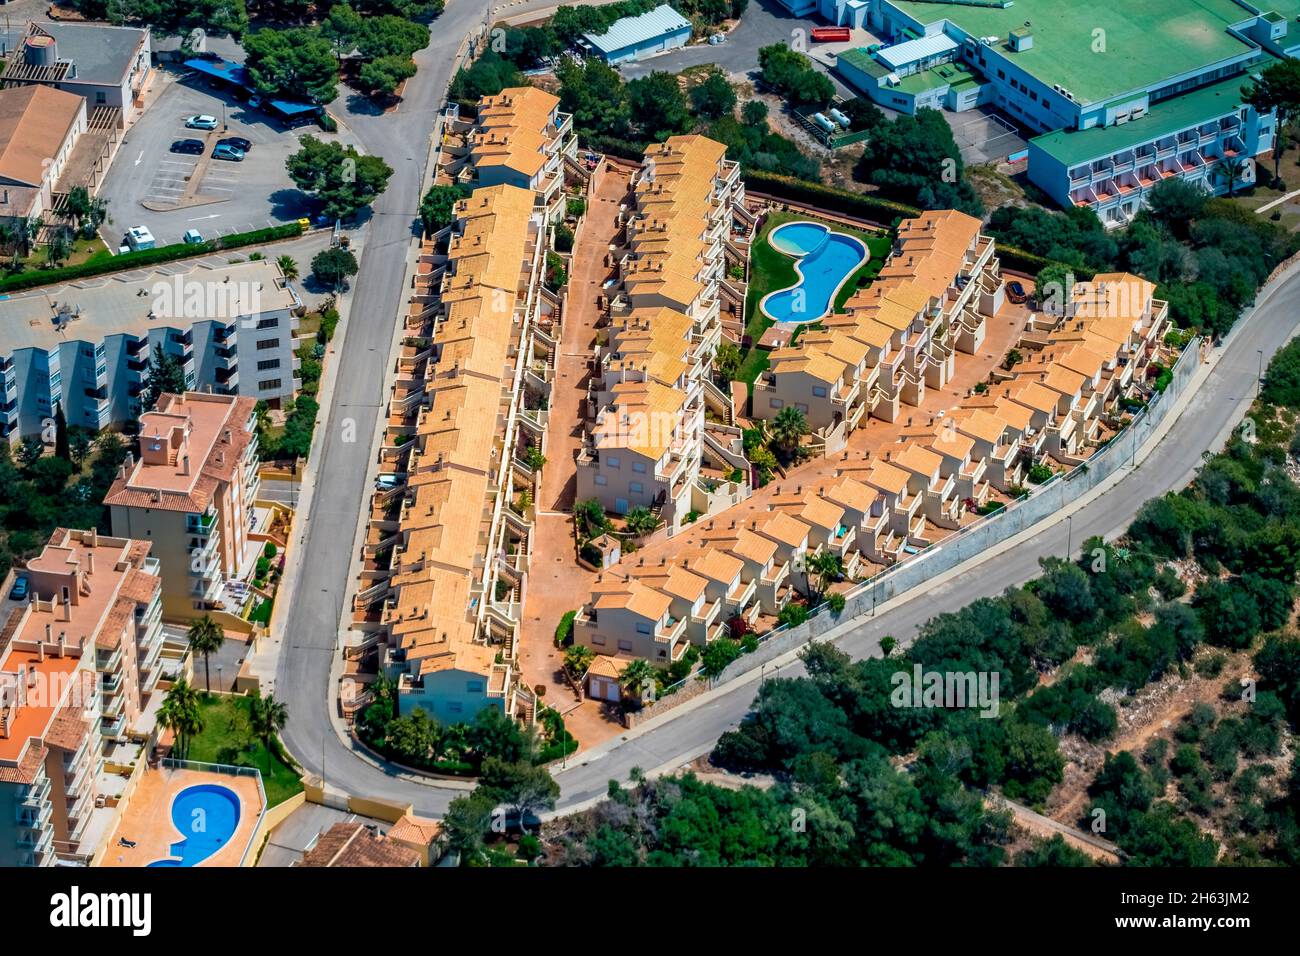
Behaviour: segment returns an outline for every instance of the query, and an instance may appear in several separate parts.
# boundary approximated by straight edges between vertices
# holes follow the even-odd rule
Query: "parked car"
[[[19,576],[15,580],[14,584],[9,594],[10,600],[25,600],[29,592],[29,581],[27,577],[23,576]]]
[[[388,490],[397,487],[400,482],[396,475],[388,474],[381,474],[375,479],[376,488],[380,490]]]
[[[183,240],[185,244],[199,244],[204,241],[200,232],[196,229],[189,229],[184,233]]]
[[[1026,302],[1028,298],[1028,294],[1021,283],[1017,281],[1008,282],[1006,289],[1007,297],[1013,304],[1021,304]]]
[[[220,144],[214,148],[212,155],[214,159],[218,159],[236,162],[242,162],[244,158],[245,152],[230,145]]]
[[[183,139],[172,142],[170,151],[174,153],[181,153],[197,155],[202,155],[205,149],[205,145],[201,140],[195,139]]]
[[[251,141],[243,137],[235,136],[222,138],[218,142],[218,146],[224,145],[233,147],[244,153],[250,152],[252,145]]]
[[[196,114],[186,119],[185,126],[189,128],[207,130],[215,130],[218,125],[218,121],[215,116],[204,114]]]
[[[143,226],[130,227],[124,237],[124,242],[133,251],[152,249],[156,247],[156,241],[149,229]]]

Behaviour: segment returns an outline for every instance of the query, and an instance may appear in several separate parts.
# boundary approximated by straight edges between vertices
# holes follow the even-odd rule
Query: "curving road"
[[[313,463],[318,475],[296,550],[307,557],[286,613],[274,691],[292,715],[283,735],[285,744],[309,773],[324,775],[331,789],[410,802],[421,814],[440,815],[463,788],[384,771],[338,735],[332,717],[336,690],[330,676],[352,571],[352,536],[367,496],[366,477],[372,453],[369,442],[386,392],[389,354],[404,293],[404,274],[433,117],[449,80],[457,44],[484,21],[488,3],[453,0],[434,26],[433,44],[416,57],[420,67],[398,114],[372,115],[344,110],[344,119],[369,151],[382,156],[396,169],[387,191],[377,202],[351,304],[346,337],[326,419],[320,425]],[[1166,435],[1136,470],[1074,514],[1076,542],[1093,533],[1108,535],[1121,531],[1144,500],[1185,484],[1200,464],[1203,451],[1220,447],[1254,395],[1261,351],[1265,361],[1295,333],[1300,315],[1300,269],[1269,287],[1255,310],[1230,339],[1219,362]],[[604,796],[610,778],[625,779],[634,766],[650,770],[678,765],[703,751],[744,716],[755,694],[755,681],[742,679],[586,753],[555,776],[561,785],[560,809],[571,809]],[[1060,522],[1022,541],[995,558],[998,564],[917,589],[914,596],[846,631],[836,642],[856,658],[878,651],[880,637],[887,633],[907,642],[926,619],[1035,576],[1040,556],[1064,552],[1067,531]],[[797,659],[781,667],[782,676],[800,673]]]

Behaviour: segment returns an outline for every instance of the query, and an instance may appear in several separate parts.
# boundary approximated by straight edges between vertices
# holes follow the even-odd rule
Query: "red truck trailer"
[[[849,28],[845,27],[820,27],[811,29],[811,37],[814,42],[845,42],[851,40],[851,32]]]

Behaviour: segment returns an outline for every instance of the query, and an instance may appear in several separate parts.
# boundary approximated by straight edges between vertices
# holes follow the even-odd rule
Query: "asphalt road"
[[[452,60],[461,39],[481,25],[488,4],[453,0],[435,23],[430,46],[416,55],[418,74],[407,85],[402,106],[394,113],[373,112],[359,97],[351,97],[345,87],[331,110],[343,120],[369,153],[383,157],[395,171],[386,190],[376,201],[351,299],[347,329],[328,412],[319,424],[312,465],[317,473],[314,495],[297,546],[306,558],[288,608],[274,691],[292,716],[283,733],[284,743],[308,771],[319,774],[329,752],[343,749],[330,719],[335,696],[329,677],[352,568],[353,533],[367,496],[366,477],[377,418],[385,401],[389,356],[404,295],[405,264],[410,244],[418,229],[417,213],[430,136],[452,69]],[[357,792],[382,792],[387,789],[368,779]],[[347,755],[327,762],[332,766],[358,762]]]

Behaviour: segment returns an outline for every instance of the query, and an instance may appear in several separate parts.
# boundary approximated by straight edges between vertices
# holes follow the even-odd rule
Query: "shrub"
[[[567,612],[563,615],[555,631],[555,643],[557,647],[562,647],[569,643],[572,637],[573,623],[577,613],[576,610]]]

